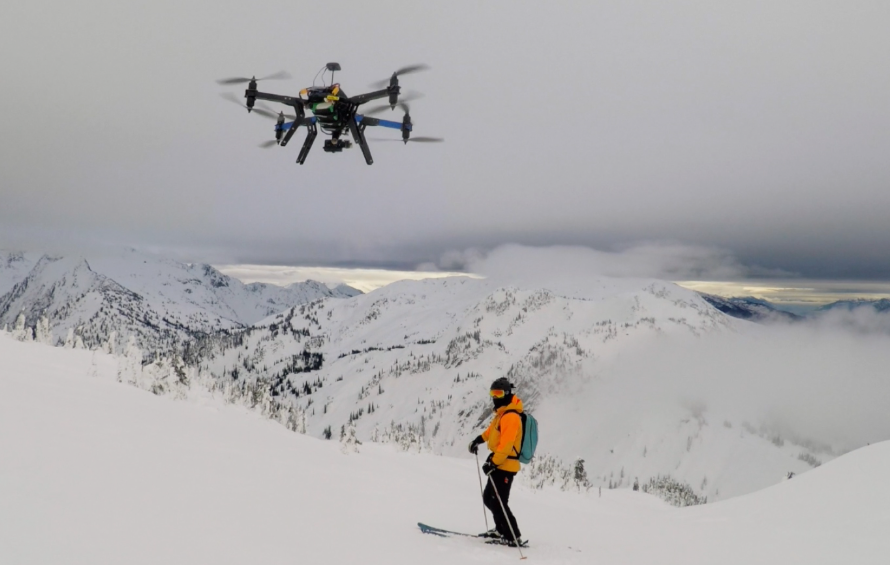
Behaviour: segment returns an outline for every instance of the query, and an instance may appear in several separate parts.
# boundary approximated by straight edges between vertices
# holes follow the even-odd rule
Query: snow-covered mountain
[[[13,282],[7,292],[0,294],[0,326],[13,325],[21,313],[26,317],[26,326],[35,326],[40,315],[48,317],[55,340],[65,340],[69,330],[75,330],[89,348],[107,342],[113,331],[120,346],[132,335],[143,349],[163,351],[196,335],[243,327],[295,305],[325,297],[342,298],[353,296],[357,291],[346,286],[332,290],[322,283],[309,281],[284,287],[260,283],[246,285],[206,264],[187,264],[132,250],[89,258],[43,255],[31,265],[24,254],[5,254],[3,281]]]
[[[753,297],[733,297],[727,298],[705,293],[699,293],[705,301],[727,315],[741,319],[759,322],[766,322],[781,321],[790,322],[801,321],[803,317],[777,308],[767,301]]]
[[[19,343],[0,333],[0,409],[0,563],[56,563],[92,565],[139,563],[241,565],[245,563],[357,563],[411,565],[506,563],[519,560],[517,549],[484,545],[477,539],[422,535],[415,525],[418,521],[473,534],[484,529],[475,461],[401,452],[368,442],[344,454],[343,445],[297,434],[194,388],[183,403],[118,384],[120,359],[98,352],[64,350],[34,343]],[[529,563],[571,565],[598,563],[689,565],[885,564],[890,553],[890,536],[886,535],[890,490],[890,441],[851,452],[817,469],[751,495],[691,508],[673,508],[651,495],[626,489],[568,493],[516,484],[509,502],[531,546],[524,551]]]
[[[0,296],[4,295],[16,284],[25,278],[39,259],[40,255],[29,253],[5,251],[0,250]]]
[[[798,359],[739,369],[745,357],[758,357],[782,345],[767,334],[758,344],[749,336],[774,329],[726,316],[696,293],[662,281],[632,279],[512,280],[457,278],[398,282],[368,294],[346,298],[349,288],[337,292],[317,283],[278,287],[242,284],[205,265],[187,265],[129,252],[113,259],[43,258],[0,301],[0,324],[10,324],[22,310],[33,320],[44,313],[51,321],[56,341],[76,327],[88,347],[98,347],[114,334],[125,361],[118,378],[154,392],[182,394],[196,382],[296,429],[317,437],[337,437],[353,426],[359,437],[463,457],[467,441],[481,431],[490,414],[489,382],[504,375],[518,385],[518,394],[541,421],[541,452],[521,476],[529,485],[569,484],[581,459],[593,485],[624,487],[667,474],[711,501],[771,486],[789,472],[800,473],[868,441],[816,430],[790,425],[772,398],[776,385],[796,399],[798,389],[824,380]],[[887,355],[856,356],[857,367],[881,366]],[[728,399],[746,396],[755,409],[727,410]],[[814,359],[812,336],[803,336],[801,355]],[[697,358],[698,381],[689,377],[690,367],[676,358]],[[184,356],[157,357],[175,349]]]
[[[625,486],[660,475],[671,475],[712,499],[745,493],[773,484],[789,472],[803,472],[834,454],[816,454],[753,423],[727,419],[691,402],[682,403],[670,397],[652,403],[645,380],[623,369],[629,359],[646,356],[649,345],[747,331],[747,323],[724,316],[695,293],[662,281],[606,279],[551,288],[503,285],[495,281],[459,277],[424,281],[403,281],[346,301],[324,299],[296,307],[226,339],[207,338],[202,345],[201,370],[212,374],[234,396],[269,396],[294,405],[307,420],[308,433],[317,437],[338,434],[353,423],[360,437],[423,444],[442,454],[462,455],[470,438],[478,434],[490,415],[489,382],[504,375],[518,385],[519,395],[541,423],[541,456],[526,470],[525,479],[538,484],[563,481],[569,466],[580,457],[595,484]],[[671,367],[663,367],[666,382],[678,376]]]

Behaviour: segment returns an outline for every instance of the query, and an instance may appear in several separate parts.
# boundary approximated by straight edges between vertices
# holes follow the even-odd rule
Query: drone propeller
[[[394,72],[391,78],[386,79],[372,83],[371,87],[376,88],[382,88],[388,86],[393,78],[403,75],[430,69],[430,67],[425,64],[417,64],[404,67]]]
[[[283,116],[286,119],[292,120],[296,119],[296,115],[287,114],[282,111],[278,111],[260,103],[257,103],[254,107],[254,111],[256,111],[257,107],[270,113],[274,114],[276,118]]]
[[[277,111],[265,105],[258,104],[252,109],[252,113],[256,113],[264,117],[271,119],[277,119],[282,116],[286,119],[294,120],[296,116]],[[222,93],[221,97],[238,105],[245,109],[249,108],[232,93]]]
[[[259,79],[253,78],[235,77],[217,80],[216,82],[221,85],[248,83],[252,81],[275,80],[290,79],[291,75],[285,71],[280,71]]]
[[[413,92],[400,98],[399,105],[405,104],[405,107],[407,107],[406,103],[415,100],[422,98],[424,95],[417,92]],[[360,112],[364,115],[370,115],[393,109],[388,105],[380,105],[372,108],[366,111]]]
[[[258,145],[258,147],[263,148],[270,148],[279,144],[277,140],[269,140],[267,141],[262,143]]]
[[[269,109],[254,107],[252,111],[257,114],[270,119],[277,120],[279,116],[279,114]],[[230,101],[245,109],[249,109],[246,104],[245,104],[232,93],[221,93],[220,96],[226,100]]]

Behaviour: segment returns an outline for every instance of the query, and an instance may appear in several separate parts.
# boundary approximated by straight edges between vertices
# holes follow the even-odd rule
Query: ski
[[[500,545],[510,547],[515,547],[515,545],[510,545],[505,541],[501,539],[494,539],[479,535],[480,534],[471,534],[443,529],[427,525],[422,523],[417,523],[422,533],[434,535],[441,537],[446,537],[458,536],[474,538],[484,540],[484,543],[491,545]],[[523,548],[528,548],[528,540],[521,540],[520,547]]]
[[[421,523],[417,524],[421,531],[423,533],[435,535],[442,537],[449,537],[453,535],[476,538],[482,537],[478,535],[452,531],[434,527]]]

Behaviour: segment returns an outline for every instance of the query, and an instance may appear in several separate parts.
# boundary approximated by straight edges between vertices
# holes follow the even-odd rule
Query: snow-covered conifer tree
[[[344,454],[355,453],[359,453],[358,446],[360,443],[357,438],[355,426],[353,422],[350,422],[346,428],[341,440],[341,450]]]
[[[142,352],[136,344],[135,336],[129,335],[127,344],[124,351],[124,359],[119,362],[118,367],[118,381],[134,384],[138,383],[142,374]]]
[[[584,465],[584,459],[578,458],[574,464],[574,481],[579,491],[583,488],[586,490],[589,489],[590,485]]]
[[[15,326],[12,332],[12,337],[20,341],[27,342],[33,340],[33,333],[31,328],[25,326],[25,321],[26,321],[24,313],[20,313],[16,320]]]
[[[103,350],[107,353],[112,355],[116,355],[116,348],[117,332],[113,330],[109,335],[107,341],[103,345]]]
[[[44,312],[40,317],[35,327],[35,341],[52,346],[52,333],[50,327],[49,321]]]

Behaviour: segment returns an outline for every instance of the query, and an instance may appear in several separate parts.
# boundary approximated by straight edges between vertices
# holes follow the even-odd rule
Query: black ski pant
[[[512,540],[514,532],[517,538],[522,538],[515,518],[508,504],[510,492],[516,473],[495,469],[490,475],[483,494],[483,502],[493,515],[496,529],[504,539]],[[511,534],[510,525],[512,525],[513,531]],[[497,495],[493,488],[497,487]],[[500,502],[497,498],[500,494]],[[503,502],[503,510],[500,503]]]

